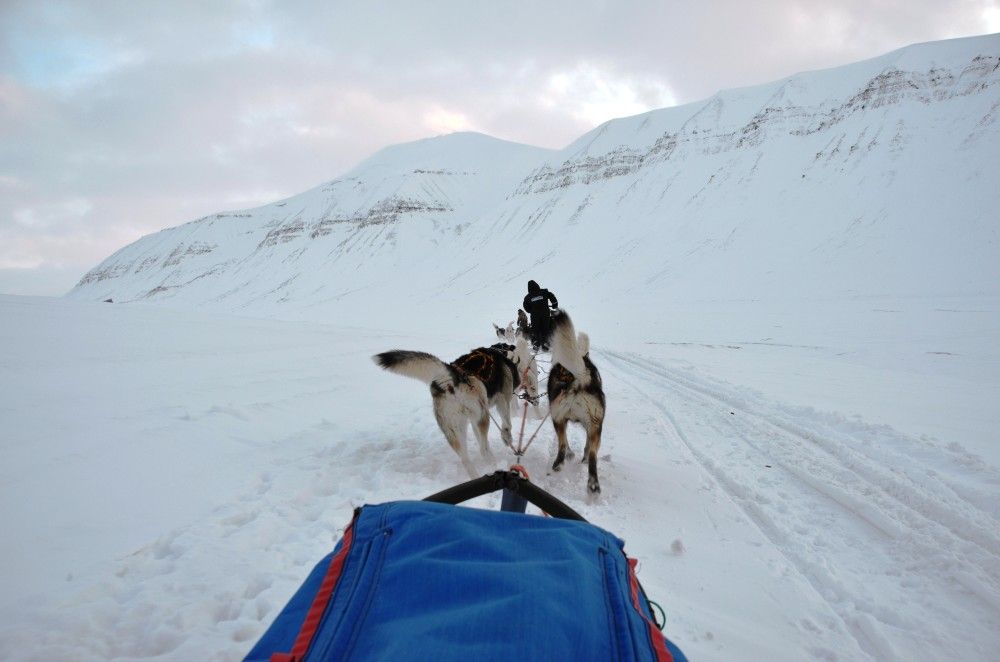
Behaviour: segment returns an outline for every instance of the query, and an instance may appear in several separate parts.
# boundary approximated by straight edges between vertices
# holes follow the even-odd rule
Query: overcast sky
[[[474,130],[509,140],[558,149],[605,120],[705,98],[718,90],[765,82],[801,71],[844,64],[917,42],[1000,31],[1000,0],[719,0],[652,2],[503,2],[499,1],[403,2],[180,1],[62,2],[0,0],[0,293],[61,295],[107,255],[145,234],[217,211],[258,205],[299,192],[337,176],[385,145],[462,130]]]

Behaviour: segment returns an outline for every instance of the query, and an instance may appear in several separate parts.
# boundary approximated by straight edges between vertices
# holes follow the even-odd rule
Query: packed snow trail
[[[658,413],[665,440],[683,442],[701,467],[811,585],[871,659],[918,659],[932,650],[948,651],[958,659],[988,659],[997,649],[983,644],[982,634],[1000,632],[1000,541],[996,516],[964,498],[936,474],[939,460],[954,463],[954,458],[940,458],[933,448],[912,439],[909,456],[884,445],[875,446],[889,431],[869,428],[867,439],[839,430],[821,417],[802,411],[796,418],[745,396],[636,355],[601,351],[604,366],[643,395]],[[996,485],[996,475],[972,467],[965,473],[986,485]]]

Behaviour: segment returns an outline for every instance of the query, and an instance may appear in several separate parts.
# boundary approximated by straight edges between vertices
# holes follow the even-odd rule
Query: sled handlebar
[[[456,505],[470,499],[504,489],[509,490],[521,496],[553,517],[570,520],[587,521],[581,515],[557,498],[532,483],[516,471],[498,471],[446,489],[423,499],[425,501]]]

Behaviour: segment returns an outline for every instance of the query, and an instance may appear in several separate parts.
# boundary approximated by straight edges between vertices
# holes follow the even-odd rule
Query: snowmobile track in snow
[[[988,658],[990,652],[969,642],[982,641],[982,633],[1000,629],[1000,542],[996,535],[996,519],[935,475],[931,466],[902,452],[907,447],[933,455],[933,450],[888,429],[869,427],[873,436],[889,437],[887,447],[873,448],[853,430],[835,429],[839,421],[809,410],[784,415],[787,410],[634,355],[600,350],[601,362],[654,406],[666,431],[682,443],[714,482],[809,584],[840,620],[861,649],[874,659],[907,658],[921,650],[965,651],[964,659]],[[967,473],[988,485],[996,483],[989,469],[969,466]],[[968,600],[969,593],[978,599],[980,610]],[[890,462],[872,455],[890,453]]]

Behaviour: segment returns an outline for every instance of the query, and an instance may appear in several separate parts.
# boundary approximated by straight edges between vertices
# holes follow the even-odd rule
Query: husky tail
[[[435,356],[425,352],[401,350],[393,350],[372,356],[375,363],[380,367],[391,372],[413,378],[428,384],[440,379],[450,377],[449,366]]]
[[[583,356],[589,349],[589,339],[585,334],[581,334],[583,349],[580,345],[571,318],[561,309],[555,312],[552,317],[552,326],[551,347],[553,364],[557,363],[563,366],[578,380],[585,383],[589,381],[589,373],[583,361]]]

